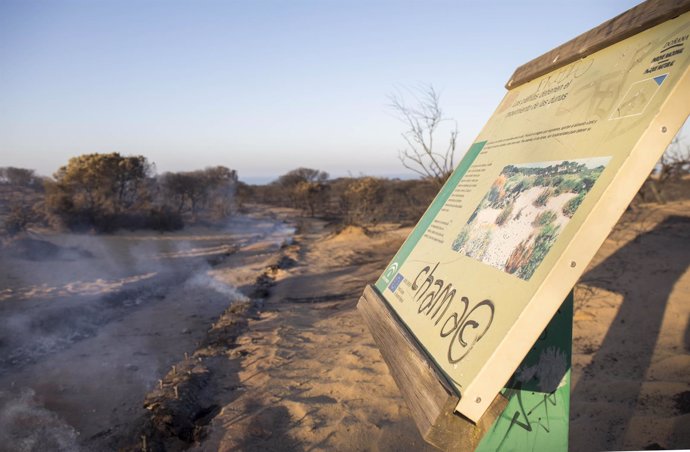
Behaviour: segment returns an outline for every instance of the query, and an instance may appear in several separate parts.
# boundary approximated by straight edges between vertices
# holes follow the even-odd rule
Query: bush
[[[460,232],[454,241],[452,245],[452,249],[455,251],[460,251],[463,247],[467,241],[469,237],[469,229],[468,227],[464,227]]]
[[[293,187],[293,195],[303,212],[307,213],[308,212],[311,217],[315,216],[317,210],[321,210],[327,201],[330,187],[326,183],[318,182],[302,181]]]
[[[505,190],[512,195],[516,195],[529,189],[534,185],[534,176],[521,175],[517,174],[509,178],[510,182],[506,184]]]
[[[499,226],[503,225],[511,216],[514,209],[514,203],[511,202],[503,209],[497,217],[495,221],[495,224]]]
[[[310,168],[300,167],[289,172],[279,177],[277,181],[273,182],[277,189],[275,194],[278,196],[272,202],[282,205],[298,208],[314,216],[317,210],[322,208],[326,203],[328,192],[326,183],[329,177],[328,173],[320,170]]]
[[[104,154],[89,154],[71,158],[68,163],[57,171],[53,179],[45,182],[45,209],[51,223],[66,227],[72,230],[95,230],[99,232],[109,232],[120,228],[139,229],[173,230],[182,228],[184,215],[188,214],[193,219],[221,221],[232,214],[238,181],[236,171],[220,166],[190,172],[166,173],[159,177],[154,176],[153,167],[144,156],[122,156],[117,153]]]
[[[384,199],[383,181],[373,177],[364,177],[350,181],[340,196],[340,206],[345,223],[362,226],[376,224],[380,218],[380,209],[383,203]]]
[[[40,189],[42,186],[42,178],[36,175],[34,170],[22,168],[10,167],[2,167],[0,170],[0,184],[5,184],[17,187],[22,187],[36,189]]]
[[[522,279],[529,280],[538,266],[542,261],[556,240],[559,234],[560,226],[550,223],[541,228],[534,242],[533,249],[529,256],[528,262],[518,270],[518,274]]]
[[[538,214],[535,218],[533,222],[533,226],[539,227],[544,226],[553,222],[557,217],[557,213],[552,210],[547,210]]]
[[[89,154],[71,158],[66,166],[60,168],[50,183],[46,183],[46,207],[48,212],[61,218],[68,227],[94,227],[105,230],[110,228],[114,218],[125,212],[129,213],[135,211],[148,201],[146,181],[152,171],[152,167],[144,156],[124,157],[117,153],[108,154]]]
[[[3,226],[4,232],[10,236],[16,235],[26,230],[30,224],[43,223],[45,219],[40,208],[40,204],[33,206],[25,202],[14,200],[9,206],[7,215],[5,217]]]
[[[574,174],[576,175],[567,175],[559,186],[560,191],[563,193],[571,192],[576,193],[578,192],[579,188],[583,186],[580,175]]]
[[[597,179],[589,176],[585,176],[587,177],[582,178],[579,192],[580,194],[584,194],[588,192],[593,186]]]
[[[514,220],[519,220],[521,217],[524,210],[524,207],[517,212],[517,213],[514,218]]]
[[[238,179],[236,171],[220,166],[216,166],[194,171],[172,173],[168,172],[163,174],[156,179],[160,190],[158,204],[170,210],[175,210],[179,215],[188,214],[195,222],[200,216],[207,217],[214,221],[220,221],[230,216],[235,205],[234,200],[238,184]]]
[[[555,188],[559,188],[563,182],[564,181],[564,177],[559,175],[551,178],[550,185]]]
[[[549,187],[550,188],[545,188],[538,196],[533,203],[534,206],[539,207],[545,206],[548,201],[549,198],[554,194],[554,190],[553,189]]]
[[[5,217],[4,226],[4,230],[9,236],[13,236],[25,230],[30,221],[30,217],[26,209],[20,208],[11,208],[9,214]]]
[[[492,232],[489,228],[478,236],[475,240],[471,241],[465,250],[465,254],[468,256],[478,260],[482,260],[487,251],[492,238]]]
[[[151,209],[149,214],[148,227],[158,231],[172,231],[182,229],[184,225],[183,219],[181,214],[165,207]]]
[[[528,246],[531,237],[519,243],[515,248],[507,260],[505,264],[504,268],[507,273],[513,274],[526,265],[529,261],[530,257],[534,250],[534,245]]]
[[[580,193],[565,203],[562,209],[563,214],[568,217],[571,218],[579,207],[584,199],[586,193]]]
[[[502,202],[505,195],[505,186],[507,178],[502,172],[494,182],[491,187],[489,192],[486,198],[490,205],[494,206],[498,205]]]

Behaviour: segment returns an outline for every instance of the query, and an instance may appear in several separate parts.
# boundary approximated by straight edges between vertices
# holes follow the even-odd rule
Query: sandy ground
[[[690,201],[650,206],[625,216],[602,247],[582,278],[576,291],[574,328],[573,373],[570,444],[573,450],[627,450],[658,446],[673,449],[690,449]]]
[[[394,382],[355,306],[365,284],[373,282],[411,229],[382,226],[369,233],[353,228],[338,233],[320,220],[298,219],[300,226],[293,245],[285,247],[248,241],[229,259],[204,272],[214,283],[239,287],[252,297],[251,307],[240,319],[229,309],[213,322],[212,330],[180,334],[181,325],[170,325],[171,335],[159,339],[170,346],[168,359],[161,363],[152,377],[163,380],[159,391],[155,379],[145,385],[147,405],[153,414],[164,406],[161,431],[178,435],[174,441],[157,440],[145,429],[143,435],[132,429],[130,442],[106,430],[119,419],[112,411],[92,426],[90,445],[132,445],[129,450],[164,450],[226,451],[315,450],[434,450],[422,441]],[[643,449],[648,447],[690,448],[690,202],[648,207],[628,214],[611,235],[586,272],[576,290],[570,444],[573,451]],[[62,426],[67,439],[77,431],[82,445],[85,434],[66,411],[60,412],[39,395],[17,392],[5,375],[0,382],[11,403],[6,401],[0,427],[14,406],[35,405],[44,410],[42,424]],[[100,419],[99,408],[112,401],[102,396],[106,381],[93,381],[111,373],[108,385],[124,389],[149,359],[135,360],[136,353],[124,354],[133,358],[121,362],[122,368],[89,377],[97,391],[66,385],[63,393],[85,392],[83,398],[93,397],[94,419]],[[198,287],[177,298],[165,293],[182,304],[170,307],[191,314],[212,292]],[[192,406],[192,434],[181,433],[170,419]],[[35,377],[57,361],[20,365],[22,379]],[[53,358],[80,362],[78,346],[72,346]],[[127,331],[149,328],[124,319],[107,323],[106,329],[122,323]],[[50,393],[58,395],[65,375],[52,375]],[[206,311],[199,323],[208,322],[217,312]],[[262,290],[248,290],[258,275]],[[91,352],[109,345],[94,343]],[[183,342],[188,335],[199,339]],[[138,389],[139,404],[145,397]],[[30,387],[38,394],[42,386]],[[121,420],[137,413],[127,412]],[[187,350],[190,359],[181,360]]]
[[[250,322],[247,332],[238,339],[239,351],[246,355],[237,376],[243,391],[236,399],[224,406],[212,423],[206,440],[196,446],[195,450],[434,450],[422,441],[380,354],[354,306],[364,286],[378,273],[409,230],[381,232],[371,237],[356,229],[347,230],[335,236],[329,235],[320,222],[310,221],[305,224],[303,233],[296,238],[298,265],[279,276],[259,318]]]
[[[373,281],[410,229],[380,231],[370,236],[358,230],[348,230],[336,236],[330,235],[316,222],[310,222],[307,233],[298,236],[299,265],[281,274],[263,310],[237,342],[244,355],[236,378],[242,390],[224,406],[210,424],[207,438],[195,446],[193,450],[419,450],[432,449],[423,443],[377,349],[354,307],[364,284]],[[690,203],[677,203],[659,207],[650,206],[628,214],[604,245],[578,286],[574,330],[574,357],[570,444],[573,451],[690,447],[690,330],[688,324],[690,313]]]

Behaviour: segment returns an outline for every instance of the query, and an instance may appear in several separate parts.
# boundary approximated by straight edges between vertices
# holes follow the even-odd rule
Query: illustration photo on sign
[[[604,170],[611,157],[595,157],[586,159],[554,161],[507,165],[502,170],[451,245],[454,251],[528,281],[575,213],[596,181]]]

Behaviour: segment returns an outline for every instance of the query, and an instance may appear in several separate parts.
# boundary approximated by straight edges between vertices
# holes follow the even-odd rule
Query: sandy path
[[[225,406],[211,424],[207,440],[198,445],[196,450],[262,450],[433,450],[421,440],[395,385],[373,341],[355,308],[361,289],[381,269],[381,263],[396,250],[406,230],[371,238],[358,231],[348,231],[334,238],[326,238],[317,222],[311,222],[305,235],[298,237],[300,265],[280,275],[260,319],[250,322],[247,333],[238,338],[239,350],[245,355],[238,377],[243,389],[240,396]]]
[[[261,314],[237,340],[235,352],[243,355],[236,378],[239,388],[211,423],[206,438],[192,449],[201,451],[260,450],[417,450],[432,449],[422,441],[376,347],[354,306],[364,284],[373,281],[410,229],[369,236],[350,230],[336,237],[326,237],[314,223],[309,231],[300,237],[299,266],[281,273]],[[690,205],[686,203],[645,209],[637,215],[628,215],[604,245],[578,286],[574,330],[573,395],[571,409],[571,450],[579,451],[657,447],[690,448],[690,303]]]

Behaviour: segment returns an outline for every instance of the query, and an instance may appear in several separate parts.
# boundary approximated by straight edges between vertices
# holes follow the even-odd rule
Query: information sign
[[[508,91],[503,100],[423,217],[376,283],[378,290],[461,396],[456,410],[476,422],[517,368],[570,291],[690,112],[690,13],[685,13]],[[566,359],[555,356],[549,362],[555,375]]]

